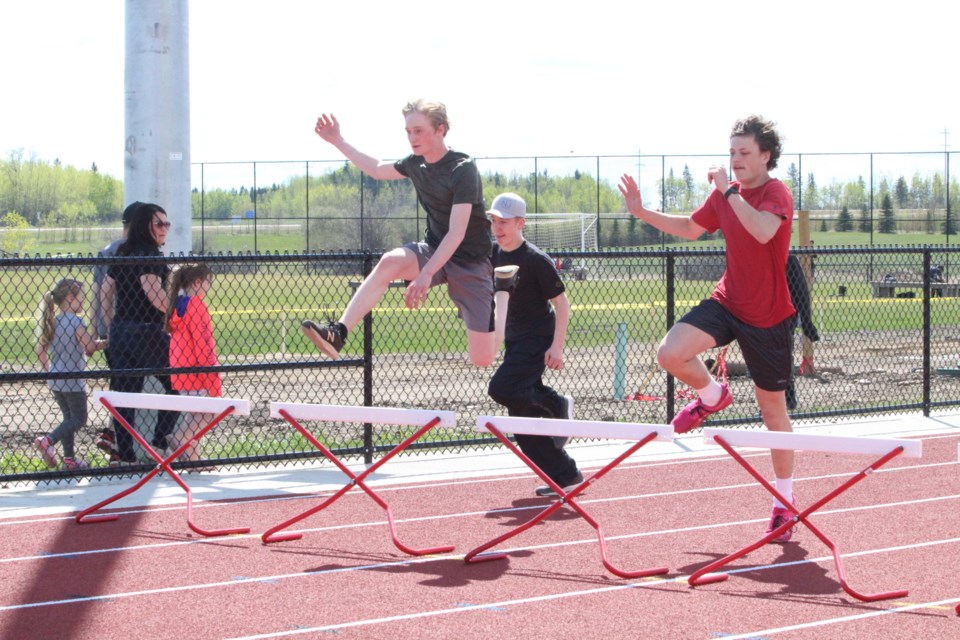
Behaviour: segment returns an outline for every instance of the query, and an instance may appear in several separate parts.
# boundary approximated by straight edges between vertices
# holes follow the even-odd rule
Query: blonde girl
[[[211,317],[204,298],[212,285],[213,271],[205,264],[186,264],[174,270],[168,282],[168,300],[166,316],[166,327],[170,334],[170,364],[172,368],[210,367],[218,364]],[[172,386],[183,395],[207,397],[218,397],[222,395],[222,382],[218,372],[172,374],[171,378]],[[176,448],[189,441],[214,417],[209,414],[191,413],[186,415],[179,428],[174,434],[171,445]],[[192,442],[183,454],[185,460],[199,460],[198,442]]]
[[[88,332],[83,316],[84,292],[82,284],[75,279],[63,279],[50,291],[44,294],[41,306],[41,327],[36,352],[44,370],[51,373],[73,373],[85,370],[87,358],[96,351],[106,348],[107,340],[94,340]],[[89,466],[75,455],[75,433],[85,425],[87,420],[87,399],[86,384],[84,378],[50,379],[48,385],[63,415],[63,420],[53,431],[36,439],[33,444],[48,467],[55,468],[59,466],[55,445],[61,442],[63,450],[62,468],[70,470],[84,469]]]

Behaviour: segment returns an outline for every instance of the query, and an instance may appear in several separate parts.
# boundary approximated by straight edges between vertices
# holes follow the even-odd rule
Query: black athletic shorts
[[[747,369],[756,386],[767,391],[782,391],[788,387],[791,376],[794,326],[792,316],[769,328],[759,328],[742,322],[714,299],[705,299],[678,321],[694,326],[714,338],[718,347],[727,345],[736,339],[743,355]]]

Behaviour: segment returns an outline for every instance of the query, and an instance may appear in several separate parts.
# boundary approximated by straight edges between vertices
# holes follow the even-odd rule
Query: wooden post
[[[799,247],[813,247],[810,235],[810,226],[809,211],[802,210],[798,212],[799,218]],[[804,376],[814,375],[813,359],[814,355],[813,342],[804,334],[802,341],[802,362],[810,366],[803,367]],[[811,308],[813,295],[813,274],[812,263],[813,257],[809,255],[800,255],[800,261],[805,280],[811,295]]]

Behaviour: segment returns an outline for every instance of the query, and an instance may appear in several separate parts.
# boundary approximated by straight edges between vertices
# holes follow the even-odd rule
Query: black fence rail
[[[474,368],[467,359],[465,330],[443,287],[431,291],[426,308],[405,310],[401,288],[390,288],[382,302],[348,338],[341,360],[326,361],[300,332],[300,320],[338,318],[357,284],[376,262],[377,252],[287,255],[268,254],[162,258],[172,266],[187,262],[209,263],[216,275],[206,300],[212,316],[220,365],[201,370],[221,373],[225,397],[251,400],[249,417],[228,417],[203,439],[200,461],[176,463],[182,467],[241,464],[250,467],[303,464],[320,454],[286,423],[268,416],[271,401],[455,410],[458,428],[433,431],[409,451],[412,456],[429,449],[463,452],[493,443],[473,430],[475,415],[502,413],[486,394],[494,368]],[[923,412],[960,404],[960,284],[960,248],[927,246],[795,249],[810,289],[810,316],[821,339],[810,344],[797,329],[794,421],[802,423],[865,415]],[[725,265],[721,250],[556,252],[572,304],[564,370],[547,374],[547,383],[575,397],[578,418],[665,424],[687,400],[691,392],[665,374],[656,362],[656,347],[665,332],[686,310],[710,294]],[[108,369],[103,352],[93,354],[84,373],[49,374],[42,369],[35,353],[39,323],[37,311],[41,298],[61,278],[72,277],[91,287],[93,266],[137,262],[137,258],[0,258],[0,367],[0,483],[141,472],[154,464],[141,454],[141,464],[112,468],[96,445],[100,431],[110,425],[108,412],[90,402],[88,424],[76,434],[77,455],[91,465],[89,469],[47,468],[33,442],[56,427],[62,417],[47,383],[56,378],[85,378],[88,391],[107,388],[110,376],[148,376],[147,392],[161,390],[148,377],[196,369]],[[713,420],[713,424],[760,426],[752,384],[736,345],[706,354],[718,375],[727,375],[736,403]],[[383,425],[330,423],[317,428],[318,437],[340,456],[371,460],[404,435]],[[156,416],[141,410],[134,424],[149,442]]]

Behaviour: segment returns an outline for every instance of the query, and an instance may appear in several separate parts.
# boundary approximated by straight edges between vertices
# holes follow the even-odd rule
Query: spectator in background
[[[132,215],[128,237],[117,250],[117,257],[142,258],[110,266],[103,287],[105,291],[115,291],[115,304],[113,314],[107,321],[112,365],[113,369],[169,369],[169,336],[164,329],[164,318],[167,307],[166,282],[170,269],[165,263],[154,259],[161,256],[160,247],[164,244],[171,225],[163,208],[156,204],[146,203],[135,208]],[[162,453],[168,446],[167,438],[174,430],[180,413],[174,411],[159,411],[151,444]],[[111,456],[111,464],[136,462],[132,436],[114,419],[113,427],[116,438],[116,453]],[[145,376],[125,374],[114,376],[112,389],[119,392],[138,393],[143,391]],[[179,395],[172,387],[169,375],[155,375],[168,395]],[[124,407],[116,410],[131,426],[135,426],[135,409]]]
[[[812,311],[811,298],[805,275],[799,260],[795,255],[791,254],[787,260],[786,274],[791,300],[797,312],[793,326],[794,332],[799,324],[804,335],[812,342],[820,341],[819,335],[812,317]],[[788,410],[796,409],[798,402],[796,393],[794,367],[791,371],[790,383],[785,393],[785,399]]]
[[[93,340],[106,339],[109,334],[108,327],[113,316],[114,302],[114,293],[112,286],[105,290],[103,286],[107,276],[108,266],[103,264],[97,264],[93,271],[93,284],[91,292],[89,313],[91,336]],[[128,238],[133,213],[142,203],[137,200],[126,207],[122,214],[122,237],[113,241],[107,245],[98,253],[98,257],[111,257],[115,256],[119,247]],[[96,445],[112,458],[117,454],[115,436],[112,428],[101,429]],[[109,347],[104,352],[108,368],[113,368]],[[112,376],[109,382],[109,390],[115,390]]]
[[[213,280],[212,270],[206,264],[189,264],[180,266],[173,271],[168,286],[168,304],[166,314],[166,327],[170,334],[170,363],[173,368],[208,367],[216,366],[218,362],[211,318],[205,299]],[[183,395],[199,397],[222,397],[222,384],[220,374],[215,372],[174,373],[171,380],[173,387]],[[215,416],[203,413],[191,413],[186,416],[180,428],[174,432],[170,446],[175,450],[192,439]],[[183,459],[193,461],[200,460],[199,442],[193,442],[184,452]]]

